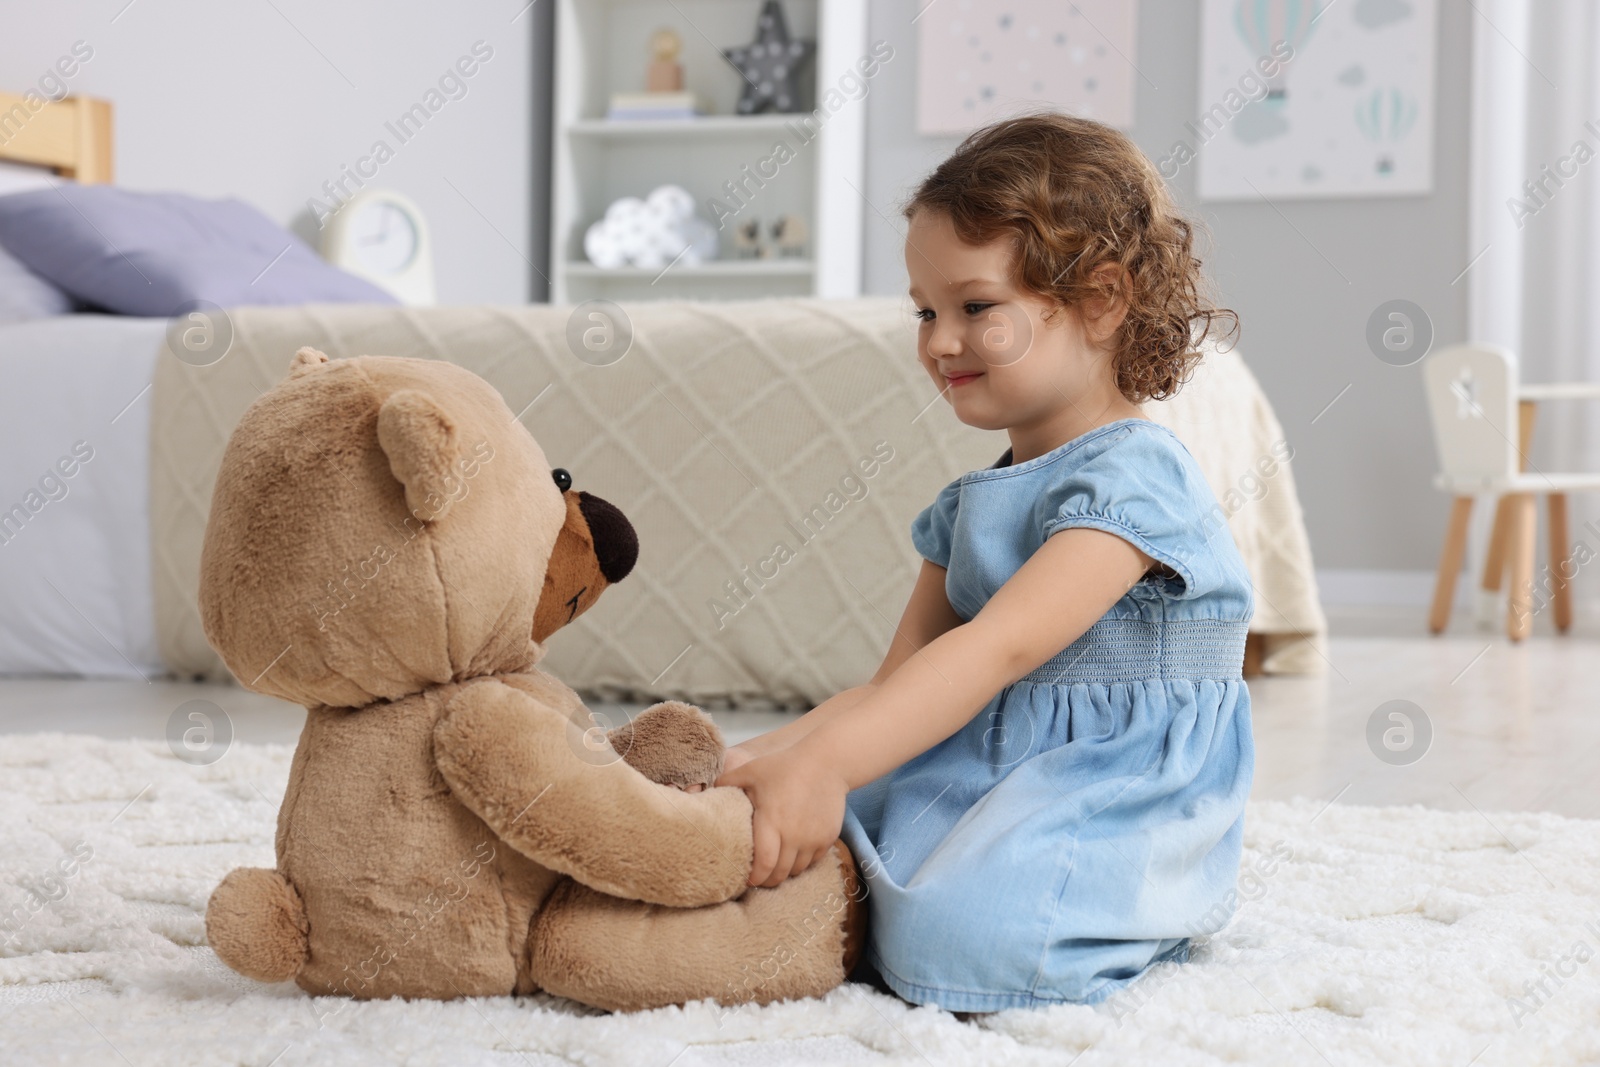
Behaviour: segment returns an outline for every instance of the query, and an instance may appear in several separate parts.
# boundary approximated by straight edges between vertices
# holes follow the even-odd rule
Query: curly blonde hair
[[[1200,358],[1199,344],[1219,322],[1230,322],[1229,336],[1238,333],[1238,314],[1212,304],[1205,296],[1201,262],[1192,251],[1195,229],[1174,203],[1158,172],[1127,136],[1101,123],[1057,113],[1041,113],[998,122],[974,132],[921,183],[903,211],[909,220],[923,210],[946,213],[962,241],[977,245],[999,238],[1012,238],[1016,251],[1016,281],[1024,289],[1070,307],[1095,299],[1124,297],[1128,311],[1113,341],[1116,387],[1133,403],[1176,394]],[[1128,285],[1117,280],[1118,272],[1095,272],[1108,261],[1125,268]]]

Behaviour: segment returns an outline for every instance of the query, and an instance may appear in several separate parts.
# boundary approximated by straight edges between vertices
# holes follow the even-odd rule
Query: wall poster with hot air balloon
[[[1427,194],[1432,188],[1435,47],[1437,0],[1202,0],[1200,97],[1196,118],[1185,126],[1184,137],[1163,159],[1181,162],[1198,155],[1197,192],[1205,200],[1336,197]]]

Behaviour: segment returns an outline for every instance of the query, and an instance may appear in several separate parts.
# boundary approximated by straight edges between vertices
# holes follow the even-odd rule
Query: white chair
[[[1442,552],[1429,622],[1431,632],[1441,633],[1448,624],[1456,581],[1463,562],[1469,520],[1476,494],[1491,493],[1498,499],[1481,585],[1491,596],[1498,593],[1504,572],[1511,572],[1505,630],[1514,642],[1528,636],[1535,615],[1549,603],[1557,630],[1565,633],[1573,618],[1569,584],[1573,574],[1568,541],[1567,493],[1600,489],[1600,474],[1529,471],[1527,456],[1539,400],[1600,399],[1600,383],[1519,385],[1516,355],[1504,348],[1481,345],[1455,345],[1431,354],[1422,367],[1440,470],[1434,484],[1455,496]],[[1544,581],[1535,583],[1536,495],[1547,496],[1549,563]]]

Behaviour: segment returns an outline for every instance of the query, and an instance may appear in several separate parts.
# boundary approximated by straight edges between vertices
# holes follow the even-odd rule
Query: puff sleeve
[[[1179,600],[1197,598],[1234,583],[1244,569],[1224,517],[1193,457],[1171,433],[1155,425],[1122,426],[1095,455],[1068,469],[1041,495],[1037,514],[1045,538],[1068,528],[1094,528],[1122,538],[1179,575],[1177,581],[1167,580],[1164,595]]]
[[[960,492],[960,481],[956,480],[942,489],[933,502],[915,517],[911,525],[912,542],[920,556],[948,570],[951,553]]]

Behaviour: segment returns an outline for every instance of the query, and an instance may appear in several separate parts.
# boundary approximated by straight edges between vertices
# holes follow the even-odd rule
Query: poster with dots
[[[1156,163],[1168,178],[1198,156],[1197,193],[1204,200],[1320,198],[1427,194],[1432,191],[1436,14],[1437,0],[1204,0],[1202,7],[1200,93],[1196,117],[1185,125],[1183,134]]]
[[[1000,0],[925,0],[918,18],[918,133],[931,135],[962,134],[996,119],[1026,111],[1049,107],[1128,129],[1133,123],[1136,0]]]

